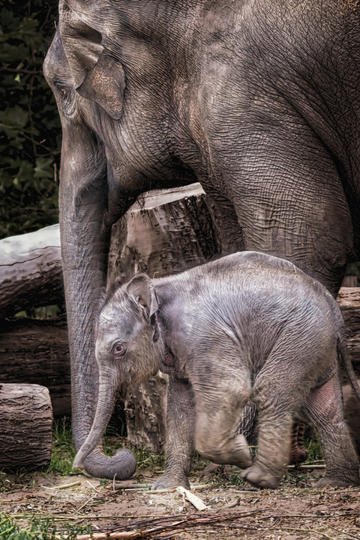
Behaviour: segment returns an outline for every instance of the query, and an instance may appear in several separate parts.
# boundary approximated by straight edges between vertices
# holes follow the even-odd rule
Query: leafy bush
[[[56,222],[58,218],[57,203],[57,182],[60,148],[60,124],[54,98],[42,74],[42,63],[54,32],[57,15],[57,0],[29,0],[25,2],[19,2],[15,0],[0,0],[0,55],[2,80],[0,90],[0,237],[27,232]]]

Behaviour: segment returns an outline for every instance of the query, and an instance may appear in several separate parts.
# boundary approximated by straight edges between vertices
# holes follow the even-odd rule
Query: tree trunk
[[[0,470],[7,470],[11,471],[21,468],[32,470],[48,467],[50,463],[52,443],[52,411],[49,392],[44,386],[26,384],[22,385],[16,384],[0,384]]]
[[[63,304],[63,288],[61,264],[59,229],[57,224],[39,230],[35,232],[11,237],[0,240],[0,318],[9,317],[20,311],[30,308],[58,303],[60,297]]]
[[[49,389],[53,408],[54,416],[71,415],[70,365],[67,335],[66,320],[64,318],[55,320],[44,320],[18,319],[10,321],[1,321],[0,344],[0,381],[7,383],[28,383],[44,385]]]

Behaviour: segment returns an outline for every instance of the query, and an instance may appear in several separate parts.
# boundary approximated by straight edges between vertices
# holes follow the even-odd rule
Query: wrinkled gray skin
[[[358,399],[351,385],[348,384],[343,386],[344,412],[345,419],[349,427],[354,446],[357,452],[358,456],[360,456],[360,404]]]
[[[88,437],[78,453],[74,465],[79,466],[100,441],[112,412],[118,384],[148,376],[159,368],[153,345],[161,358],[160,369],[170,375],[167,413],[166,470],[154,487],[160,488],[186,485],[193,447],[216,463],[234,464],[243,468],[242,477],[260,487],[275,488],[278,484],[289,460],[291,428],[294,416],[302,416],[315,428],[323,447],[326,463],[326,475],[321,485],[347,485],[359,483],[359,464],[343,414],[341,387],[338,372],[338,353],[343,354],[343,322],[337,303],[323,286],[287,261],[258,252],[240,252],[171,277],[151,280],[144,274],[140,274],[118,289],[105,304],[99,316],[96,345],[96,355],[100,376],[99,400],[93,425]],[[258,451],[253,464],[245,437],[238,432],[239,420],[248,402],[254,403],[258,411]]]
[[[72,371],[72,404],[75,447],[79,449],[90,429],[96,404],[97,372],[94,356],[94,320],[105,285],[110,228],[140,193],[148,189],[183,185],[198,180],[217,205],[229,250],[260,250],[287,258],[318,279],[335,295],[343,277],[345,264],[358,254],[360,193],[359,165],[360,161],[360,4],[346,0],[256,0],[151,0],[60,0],[58,27],[44,64],[44,72],[56,98],[63,128],[60,182],[60,225]],[[98,448],[86,461],[86,470],[98,476],[126,478],[134,471],[135,462],[129,454],[120,453],[116,458],[106,459]]]

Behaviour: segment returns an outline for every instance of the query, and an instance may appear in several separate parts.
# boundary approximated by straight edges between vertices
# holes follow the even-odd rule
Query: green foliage
[[[312,462],[323,459],[323,454],[321,446],[319,442],[315,439],[310,439],[306,440],[304,445],[308,452],[308,455],[307,462]]]
[[[64,418],[58,419],[54,422],[53,443],[51,461],[48,472],[56,472],[62,475],[70,475],[72,472],[72,465],[75,455],[75,448],[72,439],[72,433],[70,420],[65,417]]]
[[[14,0],[0,0],[0,52],[1,74],[0,99],[0,237],[27,232],[56,222],[58,218],[57,205],[57,177],[60,143],[60,125],[55,101],[42,73],[42,63],[54,32],[57,15],[57,0],[29,0],[25,2],[18,2]]]
[[[57,527],[51,519],[39,519],[34,517],[29,525],[21,528],[12,517],[4,514],[0,513],[0,538],[8,540],[53,540],[58,539],[75,540],[80,533],[91,533],[92,531],[90,525],[86,526],[66,524],[64,531],[57,531]]]

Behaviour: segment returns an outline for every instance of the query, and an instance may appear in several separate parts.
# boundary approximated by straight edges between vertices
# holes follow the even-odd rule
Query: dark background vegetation
[[[1,73],[0,98],[0,237],[29,232],[58,221],[57,199],[61,130],[55,101],[42,73],[42,63],[56,27],[58,0],[0,0],[0,56]]]

